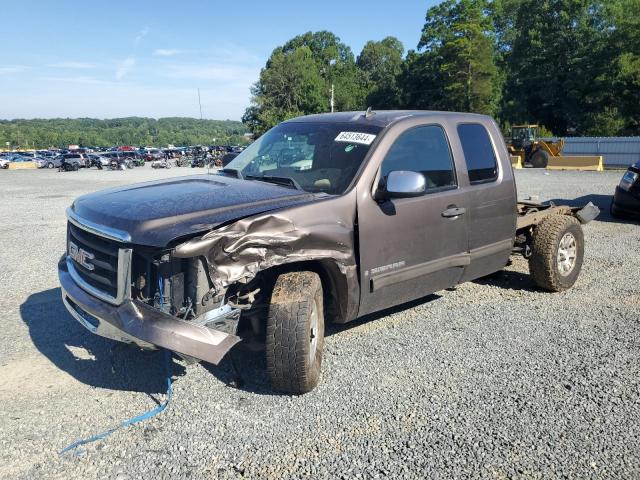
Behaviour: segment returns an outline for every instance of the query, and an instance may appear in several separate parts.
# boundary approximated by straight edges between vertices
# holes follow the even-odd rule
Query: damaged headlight
[[[628,191],[638,178],[638,174],[632,171],[627,171],[620,181],[619,187],[624,190]]]

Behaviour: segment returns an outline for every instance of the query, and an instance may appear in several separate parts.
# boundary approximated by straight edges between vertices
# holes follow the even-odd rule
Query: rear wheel
[[[584,251],[584,238],[582,229],[578,220],[572,216],[555,214],[549,216],[534,229],[531,255],[529,259],[529,265],[530,273],[535,283],[540,287],[546,290],[557,292],[571,288],[578,278],[583,261]]]
[[[546,168],[548,164],[549,159],[549,155],[546,151],[542,150],[538,150],[534,152],[530,159],[530,164],[535,168]]]
[[[301,394],[311,391],[318,383],[320,378],[324,335],[324,323],[323,292],[320,278],[316,273],[307,271],[282,274],[277,279],[272,293],[267,323],[266,340],[266,357],[267,369],[274,389],[295,394]]]
[[[47,164],[47,168],[49,169],[53,169],[54,168],[54,164],[52,162],[48,162]]]

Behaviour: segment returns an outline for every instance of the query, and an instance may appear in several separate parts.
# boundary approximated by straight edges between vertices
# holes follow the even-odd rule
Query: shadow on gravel
[[[146,352],[135,347],[91,334],[68,314],[62,302],[60,288],[55,288],[33,294],[20,306],[21,318],[27,326],[33,343],[52,363],[72,376],[79,381],[91,386],[115,390],[142,392],[149,394],[162,393],[166,392],[165,373],[162,352]],[[174,362],[172,368],[174,377],[184,375],[184,367]]]
[[[563,204],[576,207],[585,205],[590,201],[600,209],[600,213],[594,221],[616,223],[638,223],[640,219],[622,218],[615,218],[610,215],[610,206],[612,198],[612,195],[592,194],[572,199],[552,199],[551,201],[557,204]]]
[[[507,290],[535,292],[540,292],[542,291],[534,282],[529,274],[508,270],[502,270],[489,275],[472,281],[472,283],[489,286],[495,286]]]
[[[202,362],[203,366],[220,381],[231,387],[261,395],[290,395],[274,391],[271,387],[266,368],[265,354],[263,349],[252,348],[240,343],[234,347],[218,366]],[[434,294],[394,307],[359,318],[346,324],[325,324],[325,336],[328,337],[396,313],[398,313],[441,298],[441,295]]]

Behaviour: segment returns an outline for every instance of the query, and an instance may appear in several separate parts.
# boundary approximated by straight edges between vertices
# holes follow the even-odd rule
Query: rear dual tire
[[[279,391],[295,394],[307,393],[316,387],[320,378],[324,337],[324,311],[322,282],[315,272],[303,271],[282,274],[277,278],[272,293],[267,322],[266,337],[266,364],[273,388]]]

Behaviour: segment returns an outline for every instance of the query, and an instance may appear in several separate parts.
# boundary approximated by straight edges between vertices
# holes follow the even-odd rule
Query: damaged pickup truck
[[[532,278],[543,290],[560,291],[572,287],[583,263],[584,241],[581,226],[597,216],[597,207],[572,208],[550,204],[518,203],[513,172],[501,132],[492,118],[471,114],[408,111],[380,112],[370,111],[304,116],[283,123],[268,131],[217,174],[182,177],[111,189],[77,198],[69,209],[67,251],[58,264],[63,300],[71,315],[93,333],[146,348],[166,348],[184,356],[217,364],[242,337],[265,342],[267,369],[275,389],[298,394],[312,390],[320,379],[325,322],[342,323],[503,269],[514,252],[528,258]]]

